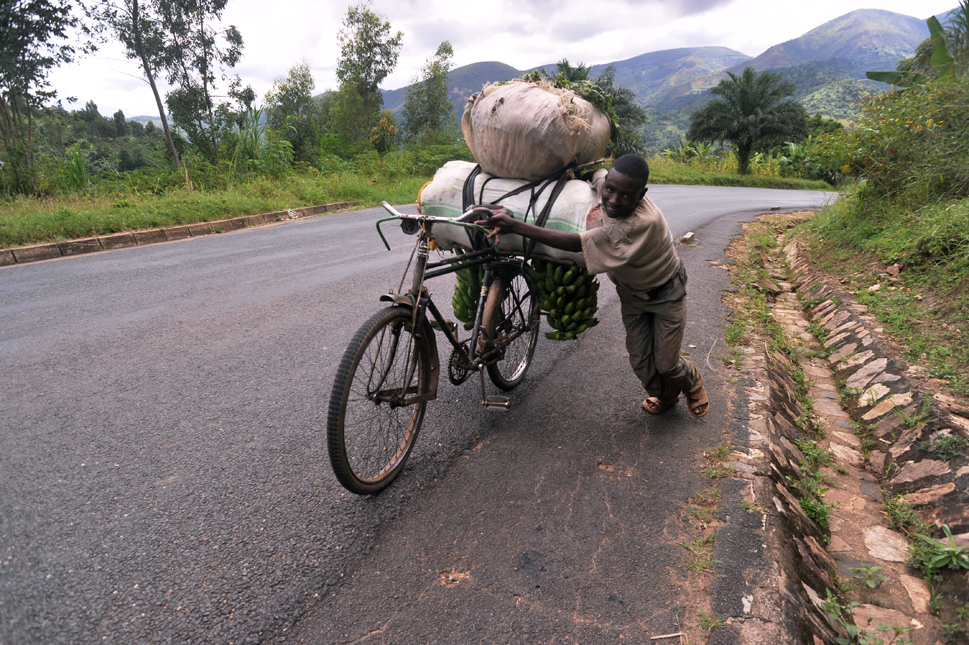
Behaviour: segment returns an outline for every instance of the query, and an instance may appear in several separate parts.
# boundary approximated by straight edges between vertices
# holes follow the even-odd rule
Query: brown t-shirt
[[[649,292],[669,281],[676,273],[680,264],[668,225],[660,210],[645,195],[634,212],[625,218],[613,218],[603,214],[597,206],[590,215],[591,221],[587,221],[587,230],[580,234],[583,255],[588,271],[592,274],[606,273],[614,283],[626,286],[631,292],[645,299],[649,299]],[[594,174],[593,186],[600,194],[606,171],[601,169]]]

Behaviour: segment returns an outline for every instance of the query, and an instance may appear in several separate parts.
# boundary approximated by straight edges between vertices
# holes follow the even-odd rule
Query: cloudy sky
[[[456,66],[482,61],[500,61],[522,70],[566,58],[574,63],[599,64],[628,58],[649,52],[686,46],[724,46],[754,57],[774,45],[797,37],[830,20],[859,8],[880,8],[923,19],[956,7],[956,0],[878,0],[772,0],[486,0],[459,4],[453,0],[373,0],[372,8],[405,36],[397,68],[381,85],[386,90],[408,85],[443,39],[451,41]],[[337,36],[347,9],[356,0],[230,0],[222,22],[235,25],[244,36],[245,56],[235,71],[262,96],[293,65],[304,60],[313,71],[317,92],[336,87]],[[61,97],[76,96],[80,106],[93,99],[104,116],[121,108],[127,116],[158,115],[150,89],[117,46],[109,43],[92,57],[54,71],[50,81]]]

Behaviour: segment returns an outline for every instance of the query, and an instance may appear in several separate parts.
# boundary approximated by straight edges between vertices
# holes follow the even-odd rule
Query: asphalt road
[[[396,287],[413,239],[391,230],[392,253],[384,250],[372,228],[378,211],[353,212],[171,243],[0,269],[0,645],[40,642],[123,643],[303,641],[308,642],[499,642],[557,641],[611,642],[614,635],[660,633],[677,621],[678,508],[702,483],[694,455],[718,442],[724,419],[717,415],[717,397],[730,395],[709,357],[722,332],[724,272],[711,268],[741,220],[772,208],[803,210],[825,201],[821,193],[749,189],[652,186],[649,195],[664,211],[675,235],[696,230],[700,246],[680,250],[690,274],[690,322],[686,337],[714,395],[714,411],[702,422],[690,418],[683,406],[648,421],[639,409],[642,391],[625,362],[616,296],[607,285],[601,292],[601,325],[576,343],[541,342],[526,382],[513,393],[514,410],[504,415],[483,411],[474,380],[456,389],[444,381],[405,473],[391,488],[373,499],[345,493],[332,476],[324,446],[324,419],[334,370],[351,335],[379,306],[377,296]]]

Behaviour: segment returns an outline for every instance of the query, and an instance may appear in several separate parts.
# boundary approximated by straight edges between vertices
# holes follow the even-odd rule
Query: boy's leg
[[[690,384],[694,375],[698,378],[699,374],[695,367],[680,357],[679,350],[685,326],[683,300],[678,301],[681,306],[670,309],[670,302],[657,304],[637,298],[624,298],[620,295],[622,318],[626,332],[626,346],[631,367],[645,388],[649,397],[656,397],[662,409],[675,403],[684,384]]]
[[[653,354],[654,343],[652,314],[644,310],[645,301],[626,299],[620,293],[621,314],[626,333],[626,348],[629,355],[629,362],[634,372],[646,390],[648,395],[659,398],[662,391],[662,380],[656,370]],[[660,399],[665,403],[673,402]]]
[[[686,317],[685,298],[674,301],[653,305],[653,336],[654,344],[653,353],[655,370],[662,384],[661,393],[657,396],[663,400],[673,400],[681,392],[690,393],[698,390],[702,383],[702,378],[697,368],[681,355],[682,341],[685,329]]]

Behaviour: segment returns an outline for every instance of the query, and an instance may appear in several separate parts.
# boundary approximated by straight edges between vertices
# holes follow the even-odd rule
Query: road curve
[[[543,342],[525,384],[514,393],[516,409],[501,417],[480,411],[474,386],[443,387],[407,470],[393,487],[375,499],[355,498],[335,484],[323,446],[323,419],[335,366],[355,328],[378,308],[377,295],[396,288],[412,239],[391,230],[392,253],[384,250],[372,227],[380,212],[367,210],[176,242],[0,269],[0,521],[0,642],[256,642],[309,624],[320,609],[362,593],[354,581],[393,554],[391,535],[419,550],[422,526],[413,522],[444,510],[472,509],[489,477],[535,476],[543,467],[524,463],[516,431],[527,427],[528,451],[555,463],[559,439],[538,431],[552,420],[565,432],[568,465],[551,469],[562,473],[622,462],[629,446],[638,391],[624,361],[614,293],[603,297],[603,325],[578,343]],[[697,230],[699,247],[681,252],[691,274],[691,342],[706,350],[720,333],[722,276],[704,266],[721,254],[738,221],[772,208],[796,210],[820,205],[827,194],[776,190],[651,186],[649,196],[665,211],[675,235]],[[657,425],[660,441],[648,449],[680,456],[705,445],[703,432],[685,442],[661,428],[706,427],[680,412]],[[618,436],[593,466],[576,447],[605,418]],[[495,507],[506,541],[491,545],[496,552],[523,538],[514,528],[533,498]],[[622,489],[633,502],[627,513],[644,513],[641,477]],[[525,571],[542,553],[524,549],[507,555]],[[670,482],[664,512],[671,513],[682,493]],[[540,513],[568,531],[553,502]],[[559,562],[577,562],[581,551],[561,548]],[[648,558],[671,555],[660,539]],[[414,626],[427,619],[428,605],[411,616]],[[595,529],[605,536],[618,527],[606,523]],[[568,396],[585,370],[585,387]],[[575,593],[566,583],[560,601]],[[608,415],[591,413],[606,404]]]

